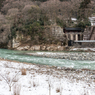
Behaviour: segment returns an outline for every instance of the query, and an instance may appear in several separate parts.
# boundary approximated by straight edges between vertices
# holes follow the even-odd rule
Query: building
[[[81,28],[71,28],[67,27],[63,29],[63,30],[66,35],[69,41],[70,40],[74,41],[83,40],[83,33]]]
[[[91,24],[91,26],[95,26],[95,17],[89,17],[89,20]]]

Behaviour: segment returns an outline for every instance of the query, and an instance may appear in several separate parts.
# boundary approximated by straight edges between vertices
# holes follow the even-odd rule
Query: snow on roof
[[[95,20],[95,17],[89,17],[89,20]]]
[[[75,18],[71,18],[72,21],[77,21],[77,19]]]

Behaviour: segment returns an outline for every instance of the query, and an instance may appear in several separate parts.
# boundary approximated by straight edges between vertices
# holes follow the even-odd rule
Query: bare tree
[[[19,72],[14,76],[13,76],[12,80],[7,74],[7,73],[4,75],[0,74],[0,75],[5,81],[8,85],[9,87],[9,91],[11,91],[11,86],[12,88],[19,79],[18,77],[17,79],[17,76]]]

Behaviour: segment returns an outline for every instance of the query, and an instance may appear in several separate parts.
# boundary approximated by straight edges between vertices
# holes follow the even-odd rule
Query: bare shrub
[[[50,77],[48,77],[48,81],[49,89],[49,95],[51,95],[51,84]]]
[[[5,19],[4,14],[3,16],[0,12],[0,26],[5,23]]]
[[[15,77],[15,79],[14,77],[12,81],[14,82],[18,82],[19,78],[17,77]]]
[[[10,9],[9,9],[7,14],[9,15],[13,15],[17,14],[19,10],[17,9],[19,8],[12,8]]]
[[[37,87],[39,84],[38,85],[38,80],[34,78],[33,77],[33,82],[32,80],[33,84],[32,82],[33,87]]]
[[[6,63],[5,62],[4,67],[9,68],[8,64]]]
[[[24,14],[28,13],[31,8],[31,5],[25,5],[25,6],[22,10],[22,11]]]
[[[33,83],[33,87],[36,87],[36,85],[34,81]]]
[[[26,69],[24,68],[21,69],[21,74],[24,75],[26,75]]]
[[[5,80],[9,87],[9,91],[11,91],[11,89],[18,80],[17,80],[14,82],[13,80],[15,79],[19,72],[14,76],[11,78],[10,79],[9,72],[8,72],[6,73],[5,74],[5,75],[0,74],[1,77]]]

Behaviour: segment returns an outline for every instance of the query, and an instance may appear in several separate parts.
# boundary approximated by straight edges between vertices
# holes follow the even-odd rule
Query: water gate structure
[[[68,46],[72,46],[72,45],[86,47],[95,47],[95,26],[89,26],[91,27],[86,27],[84,31],[82,30],[80,29],[82,28],[64,28],[64,32],[66,35],[68,39]]]

